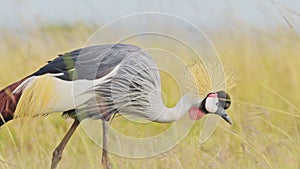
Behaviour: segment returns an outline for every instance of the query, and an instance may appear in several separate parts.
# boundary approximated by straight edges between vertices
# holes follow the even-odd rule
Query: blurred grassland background
[[[110,155],[114,168],[250,168],[288,168],[293,169],[300,168],[300,104],[299,91],[300,44],[299,35],[287,27],[278,27],[270,31],[265,31],[237,23],[238,28],[228,28],[210,32],[209,36],[216,48],[224,65],[225,70],[235,80],[235,86],[227,89],[233,100],[232,106],[228,111],[234,123],[233,127],[222,121],[212,137],[204,145],[199,145],[198,139],[200,131],[203,126],[203,120],[197,121],[187,137],[173,149],[156,157],[143,159],[133,159]],[[21,33],[5,28],[0,28],[1,33],[0,48],[0,87],[2,88],[30,74],[38,69],[48,61],[56,57],[58,53],[63,53],[83,46],[87,39],[98,28],[82,23],[71,25],[48,25],[32,29],[27,29],[24,36],[20,36]],[[54,114],[44,117],[39,117],[31,119],[29,124],[23,126],[20,119],[12,121],[0,128],[0,168],[49,168],[53,150],[61,140],[71,124],[73,120],[60,118],[60,114]],[[72,137],[63,154],[63,158],[58,168],[101,168],[101,148],[92,142],[80,127]],[[122,118],[116,118],[111,124],[120,131],[129,135],[139,137],[145,137],[166,130],[172,124],[165,124],[149,123],[145,125],[133,123]],[[176,84],[168,76],[162,75],[163,90],[168,98],[167,106],[173,106],[179,97]]]

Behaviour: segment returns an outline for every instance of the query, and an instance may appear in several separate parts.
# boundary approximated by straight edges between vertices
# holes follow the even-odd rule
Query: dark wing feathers
[[[137,47],[132,45],[122,44],[113,44],[115,45],[110,45],[92,46],[80,49],[75,50],[64,54],[51,61],[46,65],[32,75],[37,76],[49,73],[52,74],[57,74],[56,77],[65,80],[70,81],[80,79],[88,79],[88,80],[100,78],[107,74],[125,58],[132,52],[140,51],[141,49]]]
[[[33,76],[37,76],[49,73],[50,74],[54,74],[63,73],[62,77],[61,78],[65,80],[71,80],[70,71],[71,70],[73,69],[77,58],[77,56],[73,56],[69,53],[65,53],[67,54],[61,55],[57,58],[53,60],[48,62],[48,64],[44,66],[39,70],[33,74]]]

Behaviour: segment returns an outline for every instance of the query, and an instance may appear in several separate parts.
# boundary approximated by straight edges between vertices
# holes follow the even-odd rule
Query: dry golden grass
[[[233,100],[232,108],[228,111],[235,125],[230,126],[225,122],[221,121],[216,131],[209,141],[200,146],[198,140],[200,130],[203,126],[203,120],[198,120],[186,138],[173,149],[156,157],[143,159],[133,159],[110,155],[114,168],[228,168],[300,168],[300,107],[299,91],[300,43],[289,30],[281,29],[272,33],[249,30],[245,30],[251,34],[228,30],[218,33],[212,40],[224,64],[225,69],[237,80],[235,87],[228,90]],[[93,28],[88,28],[83,25],[78,25],[74,27],[47,27],[26,32],[26,36],[16,34],[8,30],[1,30],[3,38],[0,42],[1,49],[0,60],[0,84],[1,88],[35,71],[47,61],[54,58],[58,53],[81,47],[92,32]],[[10,122],[0,128],[0,168],[49,168],[52,152],[64,135],[73,120],[61,118],[58,113],[44,117],[31,118],[29,123],[24,126],[19,119]],[[83,130],[79,128],[71,139],[64,152],[59,168],[101,168],[101,149],[88,138]],[[113,126],[130,135],[139,136],[147,136],[143,133],[152,133],[165,130],[171,124],[156,124],[138,125],[121,118],[113,120]],[[168,98],[178,98],[178,95],[172,95],[177,88],[169,80],[163,83],[163,88]],[[167,104],[174,105],[176,99]]]

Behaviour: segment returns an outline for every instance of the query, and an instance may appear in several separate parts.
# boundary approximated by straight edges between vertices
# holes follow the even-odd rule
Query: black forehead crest
[[[217,94],[218,94],[219,102],[224,109],[226,109],[230,107],[231,103],[231,99],[229,95],[224,91],[218,91]]]

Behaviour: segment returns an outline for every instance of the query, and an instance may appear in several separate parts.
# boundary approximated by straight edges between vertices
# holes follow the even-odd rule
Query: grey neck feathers
[[[166,107],[162,102],[160,98],[159,104],[156,100],[156,104],[158,104],[152,107],[156,107],[153,110],[153,115],[156,115],[150,118],[149,120],[157,122],[164,123],[173,122],[178,120],[182,118],[188,111],[192,106],[196,106],[199,107],[201,103],[201,99],[198,97],[194,95],[189,94],[185,94],[177,103],[175,107],[171,108]]]

